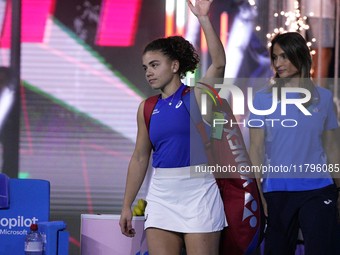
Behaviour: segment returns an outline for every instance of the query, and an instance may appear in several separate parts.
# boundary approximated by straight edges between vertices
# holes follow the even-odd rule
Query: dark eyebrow
[[[282,56],[287,54],[284,52],[279,54],[278,55],[278,56]],[[276,57],[277,55],[275,54],[273,52],[272,57]]]
[[[148,65],[151,65],[156,62],[159,62],[159,60],[153,60],[149,62]],[[143,64],[143,67],[145,67],[147,66]]]
[[[159,62],[159,60],[153,60],[149,62],[149,66],[150,65],[156,62]]]

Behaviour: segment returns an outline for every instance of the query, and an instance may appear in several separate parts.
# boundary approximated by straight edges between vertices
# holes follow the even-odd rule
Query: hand
[[[136,233],[135,231],[136,230],[132,228],[132,222],[131,224],[133,213],[132,215],[132,210],[129,208],[123,208],[120,219],[119,224],[120,225],[122,234],[123,234],[128,237],[134,237]]]
[[[206,16],[208,15],[210,10],[210,6],[213,1],[214,0],[196,0],[195,5],[195,6],[192,4],[190,0],[186,0],[190,9],[195,16],[197,17],[202,16]]]

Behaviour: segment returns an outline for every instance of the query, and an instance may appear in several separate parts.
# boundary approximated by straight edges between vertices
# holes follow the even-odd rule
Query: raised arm
[[[197,17],[205,35],[210,56],[211,56],[212,62],[204,76],[199,82],[202,82],[212,87],[217,83],[222,83],[222,80],[218,80],[224,77],[224,73],[226,62],[226,58],[224,48],[222,43],[211,22],[209,15],[210,7],[213,1],[214,0],[197,0],[194,6],[190,0],[187,0],[188,5],[192,13]],[[206,93],[201,89],[209,90],[208,88],[200,83],[197,83],[195,89],[195,96],[198,103],[200,109],[202,109],[201,100],[201,96]],[[212,103],[212,99],[207,95],[207,114],[202,117],[207,121],[211,122],[212,117],[211,113]]]
[[[133,202],[136,197],[139,190],[143,182],[148,167],[152,146],[148,134],[144,119],[144,113],[143,115],[145,100],[140,105],[138,110],[137,117],[138,130],[136,143],[134,152],[132,156],[129,164],[126,185],[121,216],[119,224],[121,228],[121,232],[125,235],[129,237],[133,237],[135,235],[135,231],[132,227],[131,221],[133,217],[131,207]]]
[[[212,59],[212,63],[203,78],[220,78],[224,77],[224,71],[226,63],[225,51],[222,43],[211,22],[209,15],[210,7],[213,1],[214,0],[197,0],[194,6],[190,0],[187,0],[189,7],[193,14],[197,17],[205,35],[207,42],[209,53]]]

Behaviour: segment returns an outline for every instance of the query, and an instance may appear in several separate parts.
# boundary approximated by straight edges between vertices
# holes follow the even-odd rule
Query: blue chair
[[[9,208],[9,184],[10,180],[8,176],[4,174],[0,174],[0,209],[5,209]]]
[[[67,231],[63,231],[66,227],[66,223],[62,221],[56,221],[52,222],[38,222],[38,228],[43,237],[45,241],[44,246],[44,254],[47,255],[68,255],[69,245],[69,232]]]
[[[47,250],[43,255],[68,255],[68,238],[66,239],[66,235],[68,236],[68,232],[58,236],[54,233],[57,233],[56,227],[53,223],[49,223],[50,199],[50,184],[47,180],[24,179],[10,179],[3,174],[0,174],[0,191],[2,196],[0,208],[0,255],[6,255],[11,254],[20,255],[24,255],[24,250],[25,238],[30,229],[30,225],[35,222],[43,228],[46,234],[47,240],[52,243],[52,238],[57,245],[56,251],[60,245],[60,247],[65,247],[67,250],[62,253],[52,252],[53,249],[46,245]],[[59,237],[63,243],[58,245],[57,241]],[[4,195],[8,189],[9,187],[9,197]],[[59,223],[59,229],[65,229],[66,224],[61,227]],[[64,248],[60,248],[61,252]]]

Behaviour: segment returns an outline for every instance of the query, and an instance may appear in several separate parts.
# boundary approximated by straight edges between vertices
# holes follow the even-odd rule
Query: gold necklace
[[[174,98],[176,93],[174,93],[174,95],[172,97],[171,101],[169,102],[165,99],[164,99],[171,107],[172,103],[172,102]]]
[[[175,93],[173,94],[170,102],[167,101],[166,98],[162,99],[166,102],[170,104],[168,105],[172,105],[172,101],[173,101],[177,93],[180,89],[182,87],[178,87]]]
[[[173,93],[172,98],[170,102],[168,102],[164,97],[163,101],[164,99],[171,107],[172,103],[172,102],[176,94],[179,89],[179,87],[174,94]]]

